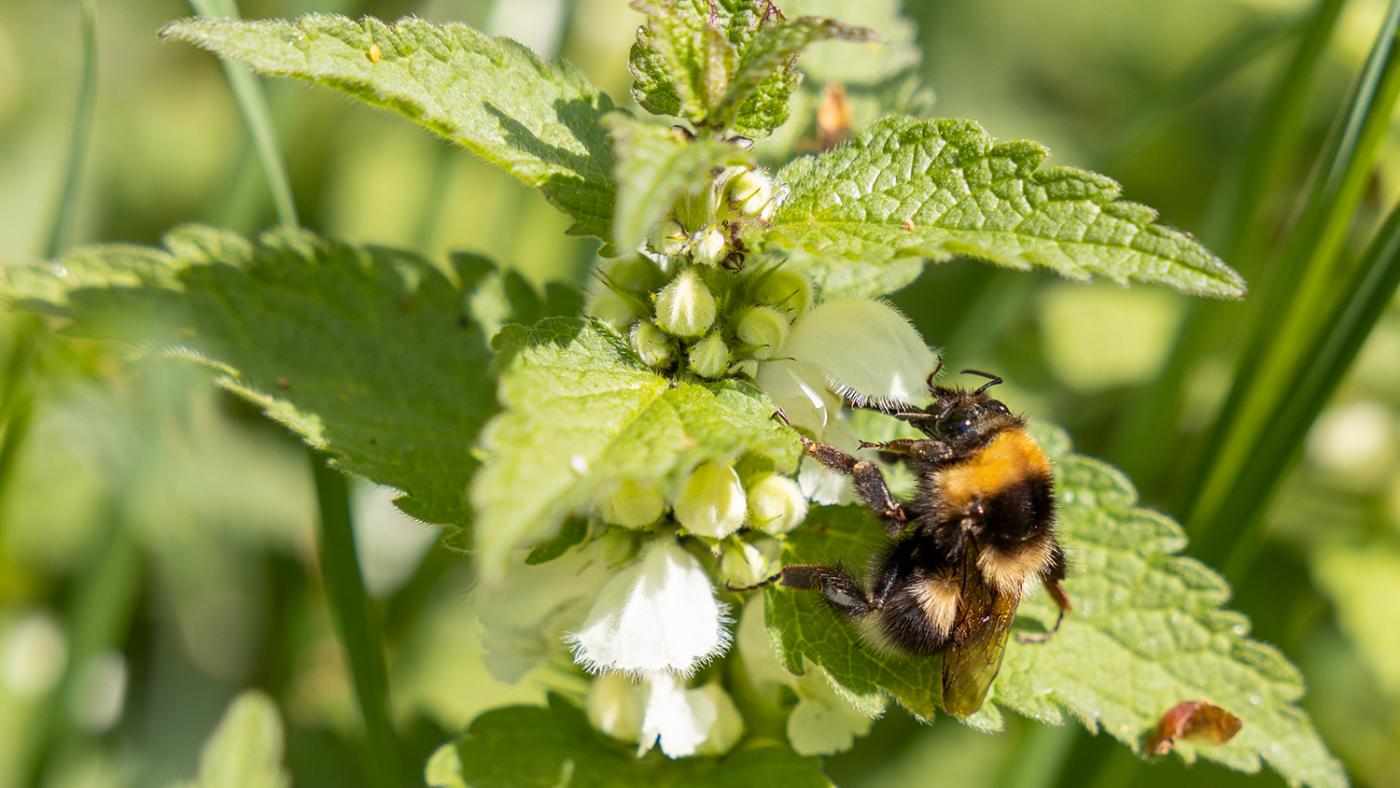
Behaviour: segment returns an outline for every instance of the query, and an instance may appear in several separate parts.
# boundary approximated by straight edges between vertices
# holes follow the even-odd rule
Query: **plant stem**
[[[292,230],[299,226],[292,190],[262,85],[248,67],[222,58],[221,64],[237,104],[243,117],[268,184],[270,194],[281,225]],[[200,16],[238,18],[239,14],[235,0],[189,0],[191,6]]]
[[[83,56],[78,94],[73,119],[62,189],[45,250],[45,257],[51,259],[71,245],[77,213],[77,196],[85,167],[91,132],[96,97],[97,73],[96,10],[95,0],[83,0],[81,7],[81,36]]]
[[[387,788],[398,784],[402,774],[399,743],[390,719],[390,700],[387,675],[379,630],[373,618],[356,553],[346,477],[328,465],[326,456],[314,449],[307,449],[313,472],[320,515],[318,556],[332,617],[349,666],[359,707],[365,723],[374,784]]]

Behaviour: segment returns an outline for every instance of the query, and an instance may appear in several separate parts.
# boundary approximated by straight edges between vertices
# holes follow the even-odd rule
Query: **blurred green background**
[[[257,685],[275,697],[288,725],[288,763],[298,785],[358,785],[364,780],[357,717],[325,607],[312,541],[316,506],[302,449],[248,406],[211,388],[206,373],[175,360],[132,360],[40,332],[36,342],[14,342],[19,317],[0,313],[1,388],[30,366],[28,435],[7,434],[0,450],[0,785],[159,785],[194,774],[200,746],[237,690]],[[1093,167],[1123,182],[1128,197],[1159,208],[1168,222],[1194,231],[1251,279],[1269,259],[1268,244],[1236,260],[1230,204],[1265,94],[1297,40],[1300,0],[1171,0],[1160,2],[992,0],[907,3],[925,50],[924,81],[937,92],[936,115],[978,118],[995,136],[1038,139],[1052,148],[1056,163]],[[1267,540],[1257,559],[1235,574],[1236,605],[1303,670],[1310,690],[1303,703],[1357,784],[1400,786],[1400,378],[1400,303],[1393,303],[1320,419],[1267,515]],[[1080,449],[1120,465],[1136,479],[1148,503],[1176,516],[1190,457],[1228,388],[1241,304],[1197,308],[1168,290],[1080,284],[961,261],[933,267],[894,299],[956,367],[978,366],[1006,376],[1008,404],[1069,427]],[[276,224],[265,183],[217,60],[187,47],[160,42],[154,31],[192,11],[180,0],[101,0],[98,4],[98,84],[93,139],[79,189],[73,240],[154,243],[171,224],[203,221],[251,234]],[[534,192],[401,120],[297,83],[265,84],[304,225],[355,242],[483,252],[535,282],[585,283],[595,243],[562,235],[568,223]],[[386,490],[356,488],[358,548],[385,624],[395,708],[411,754],[420,761],[485,707],[539,698],[551,677],[511,688],[491,681],[482,667],[466,562],[434,545],[435,532],[395,513]],[[829,763],[841,785],[1156,785],[1279,782],[1171,760],[1147,767],[1077,729],[1051,730],[1013,720],[1004,736],[986,737],[948,722],[927,728],[894,711],[852,751]],[[57,212],[82,63],[78,2],[0,2],[0,262],[43,257]],[[620,0],[244,0],[244,17],[291,16],[314,11],[463,21],[566,56],[620,101],[627,95],[626,55],[639,18]],[[1348,2],[1304,104],[1303,142],[1265,197],[1262,237],[1280,232],[1386,9],[1379,0]],[[1400,194],[1400,145],[1387,138],[1350,242],[1355,250]],[[1185,359],[1170,358],[1177,335],[1190,320],[1210,320],[1217,330]],[[72,701],[60,709],[50,699],[61,684]],[[1162,408],[1162,390],[1181,395]]]

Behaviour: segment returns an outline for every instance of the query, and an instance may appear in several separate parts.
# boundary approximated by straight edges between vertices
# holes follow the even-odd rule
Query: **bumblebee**
[[[893,496],[879,467],[829,445],[802,438],[807,454],[827,467],[852,477],[857,493],[883,522],[890,542],[873,558],[864,583],[840,565],[788,565],[774,579],[784,587],[819,591],[833,610],[857,623],[864,638],[877,648],[915,656],[943,655],[942,679],[944,709],[958,717],[967,717],[979,709],[999,669],[1019,600],[1030,583],[1041,580],[1060,609],[1053,633],[1071,605],[1060,583],[1066,576],[1066,559],[1054,532],[1055,502],[1052,472],[1048,458],[1026,430],[1026,421],[985,392],[1002,379],[973,369],[963,372],[988,378],[985,384],[972,391],[934,385],[935,370],[926,383],[934,400],[926,409],[904,404],[851,402],[852,406],[879,409],[919,429],[926,437],[860,445],[909,462],[919,482],[912,500],[902,501]]]

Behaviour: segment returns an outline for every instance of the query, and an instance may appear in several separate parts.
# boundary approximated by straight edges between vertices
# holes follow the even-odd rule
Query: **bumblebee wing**
[[[998,674],[1019,600],[1019,595],[1000,594],[986,582],[976,564],[976,550],[969,550],[963,574],[961,605],[953,631],[954,643],[944,654],[942,671],[943,703],[945,710],[956,717],[965,718],[976,712],[981,706],[993,681]]]

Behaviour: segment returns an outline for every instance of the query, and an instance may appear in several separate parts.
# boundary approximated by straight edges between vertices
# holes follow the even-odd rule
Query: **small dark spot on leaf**
[[[413,302],[411,296],[402,296],[399,302],[399,305],[402,311],[407,312],[411,310],[413,306]]]
[[[291,383],[287,378],[279,376],[276,380],[276,384],[278,388],[285,391],[291,389]]]

